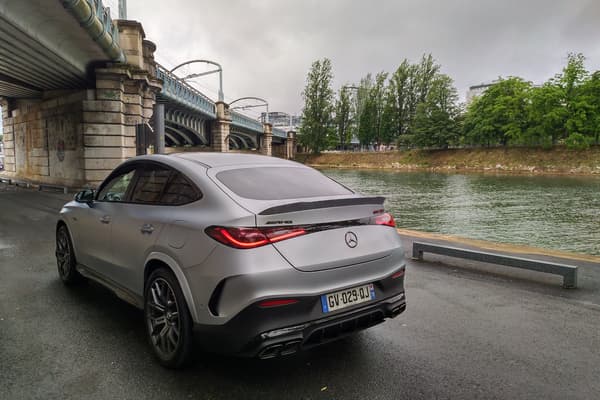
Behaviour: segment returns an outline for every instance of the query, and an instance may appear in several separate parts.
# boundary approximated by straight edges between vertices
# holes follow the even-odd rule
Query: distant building
[[[283,128],[287,128],[291,130],[296,130],[300,126],[302,121],[302,116],[292,115],[282,112],[269,112],[269,122],[275,127]],[[261,120],[266,123],[266,114],[264,111],[261,115]]]
[[[469,87],[466,97],[466,105],[468,106],[475,98],[480,96],[490,87],[501,81],[500,80],[496,80],[488,83],[484,83],[477,85]],[[541,87],[543,85],[529,82],[533,88]]]
[[[466,98],[466,104],[469,105],[474,99],[475,98],[482,95],[488,88],[494,85],[498,81],[494,81],[489,83],[484,83],[477,85],[469,87],[469,90],[467,91]]]

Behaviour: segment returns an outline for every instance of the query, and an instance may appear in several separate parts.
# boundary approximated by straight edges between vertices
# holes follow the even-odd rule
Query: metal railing
[[[163,87],[161,95],[169,100],[176,102],[194,110],[213,119],[216,118],[216,108],[215,104],[211,99],[176,76],[163,66],[157,63],[157,78],[163,80]],[[258,133],[262,134],[264,130],[262,122],[235,111],[230,111],[232,121],[232,125]],[[287,138],[287,133],[281,129],[273,128],[273,135],[282,138]]]
[[[211,118],[216,118],[216,110],[215,103],[205,95],[180,79],[164,67],[157,63],[157,77],[163,81],[163,87],[161,95],[169,99],[184,105]]]
[[[563,288],[577,288],[577,281],[578,267],[559,263],[524,258],[501,254],[478,251],[435,244],[431,243],[413,242],[413,252],[412,257],[416,260],[422,260],[424,251],[425,252],[466,259],[482,262],[502,265],[545,273],[560,275],[563,277]]]
[[[281,129],[275,128],[272,129],[272,134],[275,136],[283,138],[287,138],[287,132]]]
[[[258,133],[262,133],[264,131],[262,123],[252,118],[237,112],[231,111],[230,113],[232,121],[232,125],[250,130]]]

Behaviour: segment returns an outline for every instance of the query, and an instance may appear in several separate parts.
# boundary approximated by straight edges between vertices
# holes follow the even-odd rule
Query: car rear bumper
[[[320,302],[320,298],[307,298],[294,305],[265,309],[253,304],[227,323],[221,326],[195,325],[194,330],[199,340],[199,344],[206,350],[213,352],[232,354],[244,357],[258,357],[264,359],[287,355],[338,339],[378,324],[389,318],[394,318],[405,310],[406,306],[404,290],[401,284],[401,291],[391,296],[375,302],[355,306],[348,310],[342,310],[329,314],[323,314],[318,318],[306,319],[312,314],[315,302]]]

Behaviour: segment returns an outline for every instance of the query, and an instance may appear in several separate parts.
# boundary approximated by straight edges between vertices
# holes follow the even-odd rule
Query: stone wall
[[[80,130],[83,116],[82,101],[90,94],[85,90],[64,94],[59,97],[42,100],[21,100],[3,104],[3,114],[5,153],[5,175],[33,181],[71,186],[81,184],[84,178],[82,165],[83,147],[83,142]]]
[[[287,147],[285,142],[280,144],[281,143],[277,143],[273,142],[272,145],[272,156],[273,156],[281,158],[287,158],[287,154],[286,153]]]

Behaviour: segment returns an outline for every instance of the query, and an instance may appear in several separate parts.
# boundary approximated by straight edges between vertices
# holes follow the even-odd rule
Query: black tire
[[[77,263],[75,257],[71,240],[68,229],[65,225],[60,225],[57,230],[56,235],[56,251],[55,253],[57,261],[57,265],[59,276],[64,284],[68,286],[78,284],[84,280],[83,276],[77,271],[76,267]]]
[[[171,271],[165,268],[158,268],[152,272],[145,285],[144,298],[144,313],[148,340],[156,357],[164,367],[176,369],[185,366],[191,359],[193,342],[192,321],[187,304],[179,284],[176,278]]]

